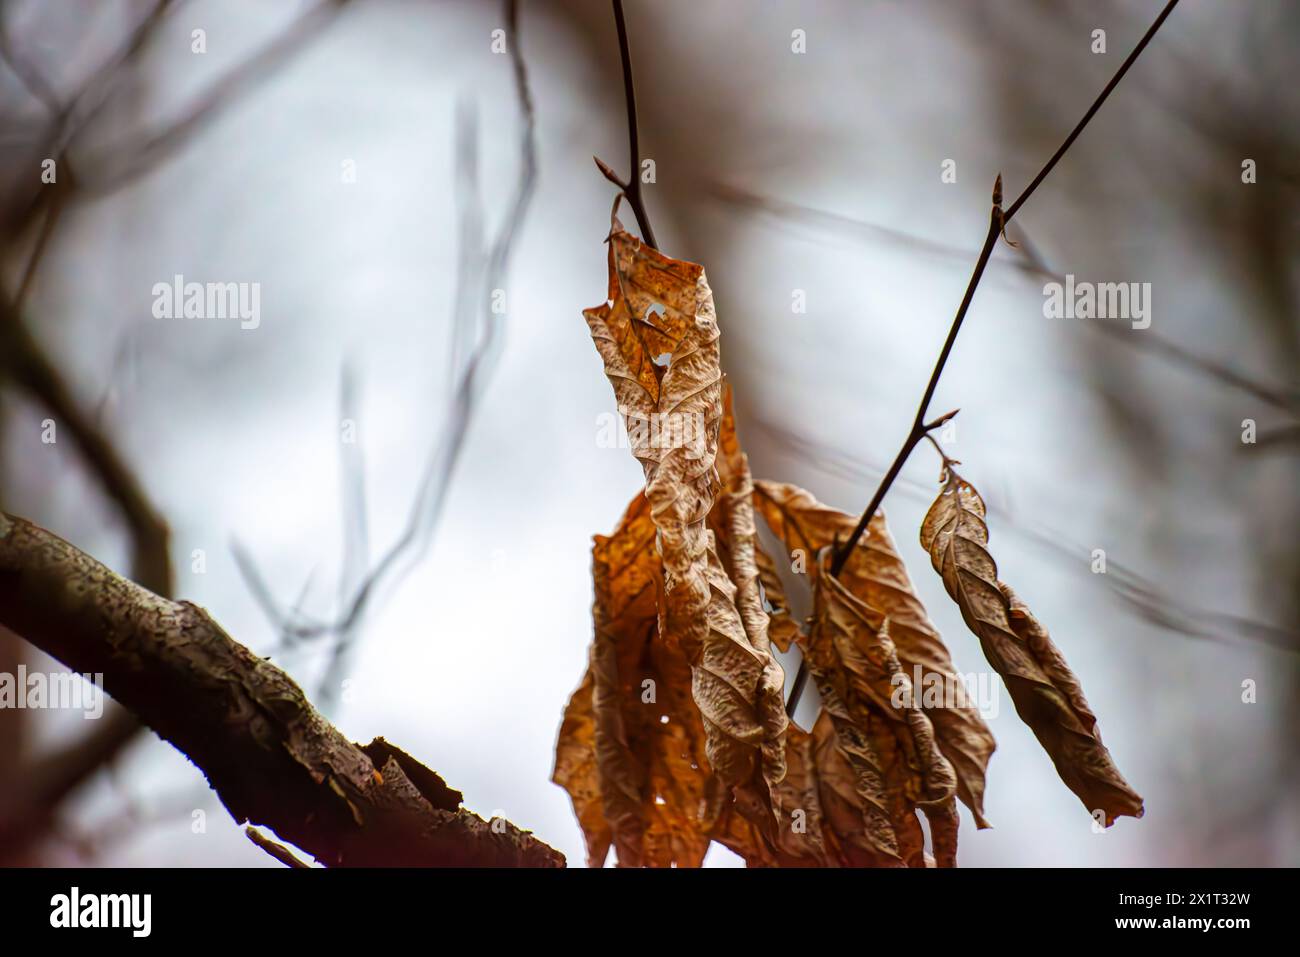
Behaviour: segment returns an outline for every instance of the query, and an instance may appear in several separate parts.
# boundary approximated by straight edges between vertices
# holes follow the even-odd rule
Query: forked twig
[[[509,47],[522,122],[519,180],[501,226],[488,249],[469,246],[481,237],[479,198],[474,194],[465,196],[460,221],[462,252],[461,263],[473,266],[460,275],[453,319],[453,353],[468,346],[469,352],[457,371],[450,409],[423,470],[403,532],[344,599],[336,617],[327,621],[313,620],[299,614],[282,614],[248,555],[236,545],[235,558],[254,595],[289,644],[328,635],[346,636],[357,629],[379,590],[393,587],[429,549],[478,401],[499,358],[506,317],[488,307],[491,291],[504,286],[510,258],[534,192],[537,174],[537,152],[534,105],[519,39],[518,0],[505,0],[506,16],[511,37]],[[477,175],[464,167],[477,157],[475,124],[462,113],[458,119],[458,183],[476,191]],[[345,650],[349,639],[344,637],[337,648]]]
[[[852,533],[835,554],[830,571],[837,578],[911,453],[935,425],[925,419],[939,380],[998,238],[1006,226],[1061,159],[1152,39],[1179,1],[1170,0],[1150,27],[1060,146],[1009,208],[1003,210],[1001,204],[1001,175],[995,182],[988,231],[967,287],[924,392],[908,435]],[[807,679],[807,666],[801,662],[787,704],[787,713],[793,714]]]
[[[635,89],[626,24],[621,0],[612,0],[621,57],[629,139],[630,173],[628,180],[624,181],[606,164],[597,157],[593,157],[602,174],[621,189],[633,210],[644,242],[654,249],[658,247],[644,204],[640,171],[641,161],[640,154]]]

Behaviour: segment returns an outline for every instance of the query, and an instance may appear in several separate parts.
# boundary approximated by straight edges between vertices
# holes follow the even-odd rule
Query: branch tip
[[[960,408],[956,408],[923,425],[923,432],[928,433],[940,427],[955,417],[960,412]]]
[[[629,188],[629,184],[621,180],[612,168],[598,157],[593,155],[593,159],[602,175],[609,181],[621,189],[625,191]]]

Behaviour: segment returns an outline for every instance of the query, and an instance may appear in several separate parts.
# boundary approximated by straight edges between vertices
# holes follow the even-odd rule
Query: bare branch
[[[1004,211],[1002,207],[1002,185],[1000,173],[994,185],[989,228],[964,295],[926,387],[909,433],[850,537],[838,548],[831,566],[831,575],[838,576],[910,454],[926,434],[924,423],[928,408],[956,339],[999,236],[1005,236],[1005,227],[1064,155],[1146,47],[1180,0],[1169,0],[1160,14],[1060,146],[1017,199]],[[806,666],[802,661],[787,706],[788,713],[793,713],[805,680]]]
[[[274,859],[291,868],[300,869],[306,869],[310,866],[298,859],[287,847],[272,840],[254,828],[250,826],[245,828],[245,833],[251,842],[263,850]]]
[[[1236,614],[1186,605],[1159,588],[1152,580],[1112,559],[1108,558],[1106,575],[1086,575],[1089,580],[1103,585],[1141,617],[1160,628],[1182,636],[1228,644],[1249,643],[1263,645],[1285,653],[1300,654],[1300,630],[1286,628]],[[848,481],[878,480],[884,469],[760,418],[753,423],[812,467]],[[998,518],[999,525],[1045,553],[1066,562],[1077,562],[1091,551],[1058,530],[1026,523],[1016,510],[987,500],[989,517]],[[893,487],[919,502],[928,503],[934,499],[933,487],[901,478]]]
[[[534,109],[520,43],[517,0],[506,0],[506,14],[510,35],[509,47],[522,120],[520,174],[510,206],[492,244],[486,252],[476,248],[467,259],[463,250],[475,237],[477,198],[464,198],[460,220],[463,265],[469,264],[459,276],[455,309],[477,307],[480,327],[470,335],[463,326],[472,313],[461,319],[453,315],[453,350],[472,340],[473,347],[459,371],[449,413],[424,468],[404,531],[361,583],[337,619],[328,622],[292,621],[277,610],[246,552],[236,552],[236,560],[274,621],[284,622],[285,631],[297,641],[356,629],[377,593],[398,583],[429,548],[479,398],[499,358],[506,316],[491,307],[495,291],[504,289],[510,257],[534,191],[537,173],[537,155]],[[466,122],[463,111],[456,129],[463,138],[457,150],[462,159],[474,156],[473,124]],[[470,188],[477,181],[462,170],[457,179]]]
[[[26,328],[7,297],[0,295],[0,372],[27,391],[68,431],[108,496],[120,509],[132,533],[132,575],[141,584],[161,594],[170,594],[173,587],[169,550],[170,534],[166,523],[155,509],[142,485],[108,438],[80,408],[53,363]]]
[[[597,158],[596,163],[605,177],[621,187],[633,210],[643,239],[652,248],[659,248],[645,207],[642,189],[641,162],[635,88],[629,43],[622,0],[612,0],[621,58],[629,138],[630,172],[627,182],[620,181],[612,169]]]
[[[30,94],[43,105],[48,113],[56,116],[62,109],[60,99],[48,79],[26,60],[24,56],[14,49],[7,26],[3,21],[3,8],[0,8],[0,57],[18,78]]]
[[[83,186],[91,195],[100,195],[119,189],[167,160],[196,133],[213,121],[259,83],[284,66],[327,26],[346,4],[348,0],[320,0],[263,47],[233,68],[196,98],[184,113],[166,125],[144,136],[142,146],[120,152],[125,156],[113,170],[111,160],[86,166],[110,165],[110,172],[87,180]]]

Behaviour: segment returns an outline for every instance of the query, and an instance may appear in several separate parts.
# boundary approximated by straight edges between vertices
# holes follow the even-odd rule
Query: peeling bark
[[[319,714],[288,675],[230,638],[202,607],[164,599],[122,577],[58,537],[25,520],[0,512],[0,624],[83,674],[103,674],[104,689],[200,768],[234,819],[267,827],[328,866],[564,866],[563,855],[506,821],[488,822],[460,806],[461,796],[432,771],[381,738],[364,747],[352,743]]]

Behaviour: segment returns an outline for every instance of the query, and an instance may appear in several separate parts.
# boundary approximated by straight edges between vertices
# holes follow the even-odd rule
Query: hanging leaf
[[[662,578],[654,542],[656,533],[645,498],[638,493],[612,536],[594,538],[593,559],[595,633],[587,676],[569,704],[561,730],[553,779],[570,793],[588,844],[589,862],[601,862],[612,839],[620,866],[699,866],[707,849],[710,821],[703,816],[712,785],[710,771],[704,759],[704,732],[690,694],[690,668],[680,654],[657,640],[657,614]],[[594,790],[600,814],[592,805]]]
[[[922,809],[927,818],[930,828],[934,862],[937,867],[946,868],[956,867],[957,840],[959,821],[955,800],[950,799],[937,804],[926,805]]]
[[[832,845],[844,866],[859,867],[903,866],[892,824],[889,803],[874,755],[834,691],[829,695],[830,707],[823,689],[823,707],[813,728],[814,749],[827,843]]]
[[[814,736],[795,725],[788,729],[786,741],[786,758],[787,772],[783,781],[772,792],[777,819],[775,838],[778,863],[784,866],[837,866],[841,863],[837,854],[827,844],[825,815],[823,810]]]
[[[889,836],[895,825],[885,819],[892,812],[882,806],[890,801],[863,784],[860,760],[854,755],[854,741],[837,734],[833,715],[822,708],[811,733],[792,725],[788,731],[786,751],[787,776],[772,794],[778,819],[773,860],[750,861],[751,866],[766,865],[787,866],[856,867],[901,866],[900,854],[890,851]],[[955,863],[956,816],[952,799],[941,805],[952,817],[942,819],[935,834],[936,856],[943,851],[945,867]],[[914,866],[922,866],[922,833],[914,817],[908,830],[907,855]],[[932,819],[932,831],[935,827],[932,809],[926,809]]]
[[[719,841],[756,866],[776,864],[770,834],[743,817],[728,787],[711,771],[706,758],[704,725],[691,694],[691,669],[679,651],[657,636],[657,609],[662,600],[662,572],[647,500],[638,492],[612,536],[596,536],[593,551],[595,633],[588,671],[566,710],[557,746],[553,780],[569,792],[588,847],[588,866],[601,866],[612,842],[619,866],[699,867],[711,839]],[[745,810],[761,820],[772,813],[765,803]]]
[[[880,758],[873,746],[863,720],[850,709],[847,676],[840,668],[829,631],[831,626],[822,602],[815,611],[812,632],[800,646],[810,673],[821,696],[823,713],[829,718],[835,734],[835,744],[842,766],[835,766],[832,784],[840,804],[855,809],[857,820],[847,819],[841,807],[836,829],[850,838],[850,863],[856,866],[898,866],[904,863],[904,853],[895,830],[894,806]]]
[[[643,844],[651,813],[645,802],[649,788],[648,762],[634,753],[628,739],[645,725],[644,710],[636,706],[638,688],[634,669],[645,658],[646,646],[655,629],[655,565],[647,544],[653,540],[653,529],[643,503],[634,500],[612,537],[596,536],[593,548],[593,575],[595,590],[593,613],[595,634],[588,661],[593,678],[596,760],[600,776],[603,807],[612,832],[619,866],[640,866],[643,862]]]
[[[986,507],[978,492],[946,463],[940,478],[943,488],[922,522],[920,539],[969,628],[978,637],[988,661],[1002,677],[1016,709],[1052,759],[1062,780],[1107,827],[1120,815],[1142,816],[1142,798],[1126,784],[1101,741],[1095,718],[1084,699],[1080,685],[1046,632],[1009,588],[998,580],[996,564],[987,549]]]
[[[725,525],[724,534],[715,538],[726,547],[726,570],[736,587],[736,603],[749,644],[763,659],[764,671],[757,688],[756,709],[765,731],[762,747],[762,763],[769,790],[785,777],[785,736],[789,725],[784,700],[784,671],[771,653],[769,634],[769,616],[765,608],[757,556],[757,533],[754,515],[752,478],[747,457],[740,447],[735,426],[732,393],[728,386],[724,395],[724,414],[720,429],[718,463],[723,489],[720,505]]]
[[[736,588],[722,564],[708,521],[719,485],[715,464],[722,407],[717,325],[711,292],[700,265],[669,259],[627,233],[615,219],[609,239],[609,300],[584,313],[628,429],[630,444],[646,475],[645,494],[655,526],[664,574],[663,600],[659,610],[659,634],[671,648],[680,648],[691,666],[693,695],[704,722],[708,763],[729,785],[752,790],[751,803],[766,803],[766,790],[782,776],[780,738],[785,726],[776,724],[764,698],[772,677],[770,652],[752,644],[736,606]]]
[[[856,748],[859,734],[868,745],[886,800],[882,808],[887,811],[898,857],[910,866],[925,866],[923,834],[916,811],[923,806],[949,803],[956,790],[955,771],[937,748],[933,725],[917,705],[888,633],[888,620],[849,592],[844,584],[829,574],[830,548],[825,548],[818,557],[812,633],[801,649],[823,695],[823,705],[835,721],[837,733]],[[846,722],[851,722],[854,734],[846,735]]]
[[[556,748],[556,759],[551,780],[569,793],[586,845],[588,867],[602,868],[612,842],[612,833],[604,815],[595,751],[595,723],[592,701],[593,677],[589,668],[579,687],[572,695],[565,710]]]
[[[964,695],[926,704],[925,687],[964,689],[947,649],[916,594],[882,512],[877,512],[841,572],[840,580],[849,593],[889,618],[889,630],[902,671],[913,687],[916,674],[921,675],[921,688],[912,687],[935,731],[939,748],[957,773],[957,795],[971,810],[978,827],[988,827],[982,811],[986,768],[996,744],[975,703]],[[816,500],[810,493],[793,485],[764,481],[755,482],[755,504],[767,523],[790,552],[815,577],[815,558],[823,548],[848,540],[857,520]],[[776,593],[784,603],[784,592]]]

